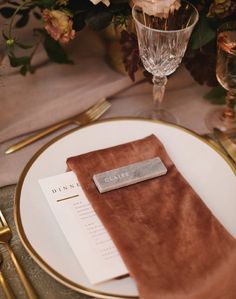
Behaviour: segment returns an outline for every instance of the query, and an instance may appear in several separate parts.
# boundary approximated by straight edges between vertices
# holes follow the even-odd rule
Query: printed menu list
[[[95,284],[127,274],[128,271],[119,254],[119,253],[109,235],[85,195],[79,183],[77,178],[73,172],[68,172],[51,177],[45,178],[38,180],[47,201],[66,239],[73,251],[77,259],[91,284]]]

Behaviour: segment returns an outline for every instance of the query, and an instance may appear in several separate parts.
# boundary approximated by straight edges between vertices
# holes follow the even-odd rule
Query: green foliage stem
[[[12,31],[16,15],[17,15],[19,11],[29,3],[32,1],[28,0],[24,0],[26,1],[22,1],[24,2],[18,6],[15,11],[11,18],[11,22],[10,20],[8,35],[9,39],[13,39],[12,36]]]

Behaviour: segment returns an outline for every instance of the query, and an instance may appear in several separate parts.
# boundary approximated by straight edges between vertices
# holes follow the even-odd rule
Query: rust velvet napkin
[[[110,148],[99,150],[67,159],[68,167],[76,173],[81,185],[93,207],[106,228],[118,249],[131,275],[136,282],[140,297],[144,299],[236,299],[236,241],[219,222],[180,173],[170,159],[162,144],[155,136],[151,135],[145,138]],[[143,160],[159,156],[161,158],[168,170],[166,175],[102,194],[99,193],[92,179],[94,174],[102,172]]]

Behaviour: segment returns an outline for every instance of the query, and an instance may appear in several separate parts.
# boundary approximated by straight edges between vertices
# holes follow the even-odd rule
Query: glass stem
[[[225,111],[223,113],[223,118],[226,119],[231,120],[235,119],[235,109],[234,111],[235,104],[236,94],[232,93],[234,92],[228,91],[228,92],[226,96],[226,104]]]
[[[154,110],[156,111],[161,110],[163,100],[165,91],[165,87],[167,82],[167,78],[166,76],[164,77],[153,76],[152,83],[153,81],[153,98]]]

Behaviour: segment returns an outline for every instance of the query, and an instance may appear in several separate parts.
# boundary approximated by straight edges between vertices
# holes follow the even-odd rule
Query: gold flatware
[[[232,138],[232,140],[236,138],[236,128],[232,129],[230,129],[226,131],[223,132],[228,135],[231,140]]]
[[[227,153],[233,160],[236,164],[236,145],[230,138],[227,134],[216,128],[214,128],[214,134],[215,138],[219,141],[220,144]]]
[[[110,108],[111,104],[104,98],[103,99],[91,107],[87,110],[75,116],[65,120],[57,123],[29,137],[9,147],[5,152],[5,154],[9,154],[14,152],[40,139],[50,134],[51,133],[56,131],[71,124],[75,124],[81,126],[89,123],[96,120],[97,119],[101,116]]]
[[[2,287],[4,294],[7,299],[16,299],[15,295],[14,295],[12,290],[10,286],[6,280],[3,274],[0,269],[0,283]],[[2,267],[3,261],[3,257],[1,253],[0,254],[0,268]]]
[[[9,244],[10,241],[12,237],[12,233],[10,228],[7,223],[1,211],[0,212],[0,243],[4,245],[7,250],[16,269],[16,271],[22,284],[29,299],[38,299],[37,295],[36,295],[35,291],[29,281],[25,274],[16,257],[12,249]]]
[[[236,138],[236,129],[231,129],[223,132],[228,135],[231,140],[235,140]],[[215,140],[215,137],[213,132],[209,132],[211,133],[206,133],[199,136],[203,137],[209,141],[214,140]]]
[[[209,133],[210,134],[206,134],[200,135],[202,137],[206,140],[211,144],[217,148],[222,151],[223,150],[219,143],[216,141],[213,135]]]

